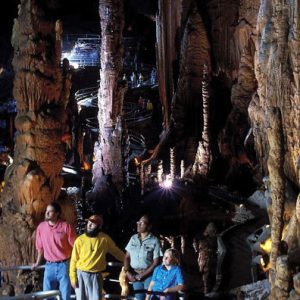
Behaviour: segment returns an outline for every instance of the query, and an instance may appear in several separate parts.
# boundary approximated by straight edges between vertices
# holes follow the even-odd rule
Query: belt
[[[93,272],[80,270],[79,271],[92,275],[95,274],[102,274],[102,272],[100,271]]]
[[[134,269],[135,272],[139,274],[144,272],[146,269]]]
[[[63,263],[69,261],[69,257],[68,259],[57,261],[45,261],[48,263]]]

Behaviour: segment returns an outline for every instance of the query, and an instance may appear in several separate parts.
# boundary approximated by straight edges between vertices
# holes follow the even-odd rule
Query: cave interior
[[[180,253],[185,279],[184,299],[300,299],[300,199],[299,195],[300,161],[299,133],[300,123],[300,44],[300,6],[297,1],[257,0],[252,1],[222,0],[118,0],[62,1],[12,0],[1,10],[0,43],[0,273],[0,292],[5,296],[19,295],[41,290],[42,271],[5,271],[6,266],[28,266],[35,260],[34,237],[36,226],[43,220],[46,206],[55,200],[63,207],[63,218],[75,226],[78,235],[84,232],[87,218],[94,213],[104,217],[103,230],[111,235],[122,250],[136,229],[136,222],[142,214],[148,214],[153,221],[153,232],[159,237],[163,249],[176,248]],[[120,294],[121,288],[107,279],[105,286],[107,293]],[[110,268],[108,276],[117,277],[120,269]],[[205,259],[206,269],[200,269]]]

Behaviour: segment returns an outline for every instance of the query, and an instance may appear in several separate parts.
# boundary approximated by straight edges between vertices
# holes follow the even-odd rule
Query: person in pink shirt
[[[43,289],[44,291],[60,289],[62,300],[70,300],[71,286],[69,276],[69,261],[76,236],[75,231],[70,224],[60,219],[61,209],[60,204],[53,202],[47,206],[45,214],[45,220],[38,225],[36,232],[36,240],[37,258],[36,263],[31,267],[34,269],[42,263],[43,257],[46,261],[45,272],[44,271]]]

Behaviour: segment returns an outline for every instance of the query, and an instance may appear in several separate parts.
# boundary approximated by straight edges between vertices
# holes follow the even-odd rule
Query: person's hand
[[[142,274],[137,274],[136,276],[135,274],[135,278],[137,281],[141,281],[143,277]]]
[[[39,263],[34,263],[33,265],[32,263],[31,270],[36,270],[36,269],[39,265]]]
[[[75,282],[71,282],[71,284],[74,290],[77,288],[78,288],[78,281],[76,280]]]
[[[162,292],[167,293],[171,292],[170,291],[170,290],[171,289],[167,288]]]
[[[136,280],[136,278],[131,272],[127,271],[126,274],[127,277],[130,282],[135,282]]]

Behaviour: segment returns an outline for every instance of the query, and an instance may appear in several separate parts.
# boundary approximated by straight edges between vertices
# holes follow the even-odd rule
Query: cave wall
[[[272,108],[278,108],[281,115],[282,127],[281,129],[284,141],[284,173],[286,177],[299,187],[299,157],[300,153],[299,136],[299,60],[299,15],[300,11],[298,1],[284,2],[280,4],[275,1],[262,1],[258,17],[257,31],[258,36],[256,44],[255,65],[255,72],[258,84],[257,94],[254,95],[249,108],[249,114],[253,125],[256,147],[260,157],[260,161],[264,168],[264,172],[267,173],[267,162],[269,147],[266,137],[266,131],[269,126],[268,110]]]
[[[298,97],[299,89],[299,69],[297,57],[299,46],[298,42],[299,26],[299,10],[297,1],[285,1],[281,3],[269,1],[216,1],[207,1],[204,6],[208,14],[206,22],[211,43],[213,72],[217,75],[223,73],[228,79],[228,86],[231,90],[231,96],[232,110],[228,118],[224,131],[228,128],[230,135],[234,134],[231,129],[242,115],[249,119],[248,128],[252,127],[254,133],[256,153],[264,175],[268,174],[267,162],[269,149],[266,132],[268,125],[266,116],[267,107],[279,107],[282,116],[285,153],[284,168],[285,176],[299,187],[299,165],[298,161],[299,155],[299,101]],[[216,106],[223,99],[216,99]]]

